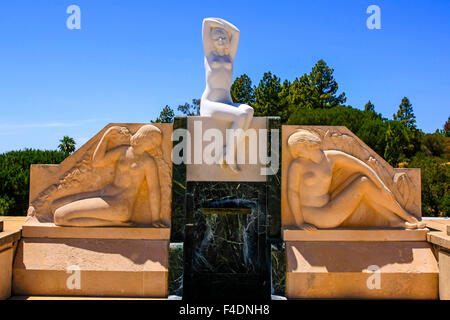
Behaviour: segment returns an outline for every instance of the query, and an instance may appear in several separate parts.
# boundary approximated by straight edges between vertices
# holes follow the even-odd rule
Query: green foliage
[[[338,106],[328,109],[307,109],[301,108],[289,117],[288,124],[297,125],[322,125],[345,126],[367,144],[376,152],[382,155],[384,154],[386,144],[385,137],[387,129],[387,125],[381,115],[373,112],[367,112],[347,106]]]
[[[422,214],[425,216],[433,216],[450,217],[450,162],[446,159],[441,157],[429,156],[422,152],[420,152],[414,156],[407,166],[413,168],[421,168],[422,192]]]
[[[279,94],[281,92],[282,88],[279,78],[270,72],[266,72],[263,76],[258,85],[254,91],[255,98],[255,102],[254,106],[255,116],[263,116],[276,115],[280,114]]]
[[[197,116],[200,114],[199,109],[201,99],[192,99],[192,104],[186,103],[177,107],[177,110],[181,112],[183,114],[187,116]],[[174,120],[175,114],[173,109],[168,105],[167,105],[161,110],[160,114],[156,120],[153,121],[156,123],[172,123]]]
[[[398,120],[407,127],[411,129],[415,129],[416,127],[416,123],[415,116],[413,110],[412,105],[407,97],[403,97],[402,101],[396,114],[393,115],[394,120]]]
[[[328,67],[324,60],[319,60],[309,74],[305,74],[299,78],[295,79],[290,88],[290,105],[296,108],[300,107],[309,109],[326,108],[332,108],[346,102],[345,92],[337,96],[338,85],[333,76],[334,69]]]
[[[170,106],[166,105],[162,110],[160,113],[160,114],[156,120],[153,122],[160,123],[169,123],[173,122],[174,115],[174,111],[173,110]]]
[[[415,148],[415,141],[417,140],[416,133],[407,127],[404,126],[402,122],[393,120],[395,121],[388,121],[388,128],[386,132],[385,137],[386,145],[384,155],[385,160],[389,162],[393,167],[397,166],[399,162],[405,161],[414,154]]]
[[[383,155],[386,149],[386,141],[385,137],[388,129],[388,125],[381,119],[368,119],[355,131],[353,131],[356,135],[375,151],[378,155]]]
[[[1,154],[0,155],[0,215],[14,215],[21,216],[26,215],[28,205],[30,166],[32,164],[56,164],[61,162],[67,156],[67,152],[59,151],[45,151],[29,149],[21,151],[13,151]]]
[[[255,101],[254,89],[252,85],[252,82],[248,75],[244,74],[237,78],[236,78],[231,87],[231,95],[234,103],[238,103],[250,105],[254,105]]]
[[[373,104],[372,104],[370,100],[369,100],[367,104],[365,105],[364,110],[364,111],[369,112],[375,112],[375,108]]]
[[[200,104],[201,100],[199,99],[192,99],[192,104],[187,103],[187,102],[183,105],[179,105],[177,109],[179,111],[183,114],[187,116],[197,116],[200,114],[199,109]]]
[[[59,143],[58,147],[60,151],[65,153],[66,155],[67,156],[71,154],[75,151],[75,147],[76,143],[74,139],[67,136],[65,136],[60,140],[60,145]]]
[[[444,129],[443,129],[445,137],[450,137],[450,116],[449,116],[447,121],[446,122],[444,126]]]
[[[427,134],[423,136],[422,141],[422,148],[427,155],[437,156],[438,157],[442,155],[445,151],[447,143],[446,142],[446,137],[437,130],[435,133],[431,134]]]
[[[15,199],[12,198],[12,199],[8,197],[9,196],[5,194],[5,195],[0,196],[0,216],[4,216],[9,215],[9,214],[15,206]]]
[[[385,139],[386,145],[384,153],[384,159],[390,163],[396,163],[399,157],[399,152],[397,152],[395,145],[394,138],[396,138],[393,131],[392,127],[388,124],[388,129],[385,134]]]

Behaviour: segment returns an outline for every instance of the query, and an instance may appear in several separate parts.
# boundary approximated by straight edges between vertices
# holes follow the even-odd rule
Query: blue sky
[[[449,114],[450,70],[450,0],[422,1],[304,1],[298,0],[258,1],[212,1],[62,0],[15,1],[0,2],[0,152],[25,148],[55,149],[63,135],[73,136],[80,145],[110,122],[146,122],[155,119],[164,105],[176,106],[201,96],[205,85],[201,36],[201,20],[206,17],[221,17],[235,24],[242,32],[235,63],[235,77],[247,72],[256,85],[267,70],[282,78],[292,80],[309,71],[318,59],[324,59],[335,71],[334,76],[348,97],[347,104],[361,109],[370,98],[378,112],[390,119],[405,95],[412,101],[418,126],[428,133],[442,128]],[[66,26],[66,7],[76,3],[81,9],[81,30],[69,30]],[[366,8],[373,3],[381,8],[381,30],[368,30]]]

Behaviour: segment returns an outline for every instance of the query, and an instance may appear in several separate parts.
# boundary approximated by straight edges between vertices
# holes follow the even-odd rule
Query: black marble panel
[[[270,267],[271,260],[270,253],[270,247],[267,240],[268,235],[267,202],[267,183],[255,182],[187,182],[187,198],[184,252],[184,277],[183,300],[216,300],[224,297],[244,299],[270,299],[271,280]]]
[[[267,202],[269,217],[269,240],[272,242],[282,242],[281,229],[281,121],[280,117],[267,117],[268,139],[268,154],[275,155],[279,163],[271,166],[272,170],[272,174],[267,176],[267,186],[268,202]],[[272,134],[274,139],[274,140],[278,142],[278,146],[272,144]],[[274,130],[277,130],[278,136],[278,140]]]
[[[171,229],[171,242],[182,242],[184,239],[185,211],[185,203],[186,181],[186,163],[177,164],[173,163],[172,197]],[[180,129],[187,129],[187,117],[174,117],[173,130]],[[183,140],[178,141],[173,141],[173,147]],[[185,137],[181,138],[185,139]]]

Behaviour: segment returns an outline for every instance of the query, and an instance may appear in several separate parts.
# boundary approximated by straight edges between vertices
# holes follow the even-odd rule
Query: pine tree
[[[179,111],[183,113],[184,115],[189,116],[197,116],[200,114],[200,110],[199,110],[201,99],[192,99],[192,104],[187,103],[187,102],[183,105],[179,105],[177,109]]]
[[[371,103],[370,99],[366,105],[365,104],[364,111],[369,112],[375,112],[375,110],[374,105]]]
[[[231,95],[234,103],[246,104],[251,106],[255,103],[254,88],[252,85],[252,82],[248,75],[244,74],[237,78],[236,78],[231,87]]]
[[[170,106],[166,105],[162,110],[160,113],[160,114],[156,120],[153,122],[160,123],[169,123],[173,122],[174,115],[174,111],[173,110]]]
[[[411,129],[416,129],[416,125],[415,114],[414,116],[412,105],[407,97],[403,97],[402,101],[396,114],[393,115],[394,120],[397,120],[404,124],[407,127]]]
[[[265,72],[263,77],[254,91],[255,99],[254,109],[256,116],[277,116],[280,110],[279,99],[279,94],[282,89],[280,82],[280,78],[274,75],[270,72]]]
[[[443,129],[445,137],[450,137],[450,116],[449,116],[447,121],[446,122],[444,126],[444,129]]]
[[[337,96],[338,85],[333,76],[334,69],[328,67],[324,60],[319,60],[308,75],[304,74],[300,79],[295,79],[290,88],[290,103],[295,108],[302,107],[310,109],[321,108],[331,108],[342,104],[346,102],[345,92]]]
[[[276,116],[279,116],[282,124],[286,123],[288,119],[290,114],[289,109],[290,104],[289,100],[289,96],[291,83],[287,80],[286,79],[281,87],[281,90],[278,94],[278,99],[279,103],[278,110]]]
[[[393,166],[402,161],[408,160],[417,150],[416,150],[420,143],[418,140],[419,136],[413,133],[419,132],[416,130],[412,130],[404,126],[404,124],[399,121],[388,121],[388,127],[386,131],[385,138],[386,145],[384,155],[385,160],[389,162]]]
[[[386,132],[385,139],[386,145],[384,155],[384,159],[393,166],[395,166],[397,162],[398,157],[397,148],[395,144],[395,137],[393,133],[393,131],[390,124],[389,124]]]

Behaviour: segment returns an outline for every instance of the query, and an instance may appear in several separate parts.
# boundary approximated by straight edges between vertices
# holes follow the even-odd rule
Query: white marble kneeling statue
[[[233,76],[233,70],[234,60],[239,41],[240,31],[232,24],[224,20],[217,18],[207,18],[203,20],[203,29],[202,34],[205,58],[206,80],[206,88],[201,98],[200,111],[200,116],[207,116],[232,123],[230,128],[236,131],[236,140],[234,144],[227,143],[222,154],[217,155],[216,162],[222,164],[226,163],[232,171],[237,172],[241,169],[237,165],[237,146],[244,137],[244,131],[248,129],[251,123],[253,115],[253,108],[245,104],[233,103],[230,92]],[[229,159],[230,157],[234,152],[234,159]]]
[[[408,212],[398,203],[393,194],[372,168],[362,161],[351,155],[338,150],[322,150],[321,145],[322,141],[315,133],[300,129],[291,134],[287,142],[290,152],[294,158],[289,165],[287,182],[288,202],[290,209],[294,216],[297,227],[304,229],[327,228],[333,228],[340,227],[346,219],[353,215],[356,209],[364,202],[374,210],[378,215],[382,215],[389,223],[391,227],[412,228],[422,228],[426,225]],[[344,169],[352,174],[330,193],[330,188],[334,176]]]

